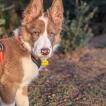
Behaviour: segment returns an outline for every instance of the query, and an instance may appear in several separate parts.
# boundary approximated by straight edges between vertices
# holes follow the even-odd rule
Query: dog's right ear
[[[25,24],[32,22],[30,21],[34,21],[32,20],[36,18],[41,15],[42,15],[43,11],[43,0],[31,0],[31,2],[25,10],[23,14],[22,26],[23,25],[27,25]]]

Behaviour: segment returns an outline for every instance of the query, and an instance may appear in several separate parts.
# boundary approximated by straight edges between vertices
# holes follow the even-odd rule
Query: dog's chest
[[[22,63],[23,71],[24,77],[23,75],[22,85],[24,85],[24,86],[29,84],[32,80],[38,76],[39,72],[38,68],[35,63],[34,64],[30,57],[25,57],[23,58],[22,59]]]

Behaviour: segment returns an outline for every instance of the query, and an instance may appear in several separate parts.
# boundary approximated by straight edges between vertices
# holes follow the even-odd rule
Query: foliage
[[[6,21],[3,17],[3,11],[1,10],[5,7],[2,5],[0,5],[0,38],[2,34],[3,35],[5,32],[5,27],[4,27],[6,23]]]
[[[101,49],[94,52],[93,53],[91,49],[91,52],[87,53],[87,56],[83,55],[81,60],[79,62],[75,62],[69,61],[71,60],[66,58],[68,57],[62,58],[53,56],[53,57],[50,64],[49,65],[49,71],[42,71],[39,76],[39,78],[34,81],[33,82],[30,86],[29,84],[29,92],[30,106],[106,106],[106,82],[106,73],[104,72],[104,68],[106,68],[106,54],[105,56],[106,50],[101,50]]]
[[[9,34],[17,25],[18,27],[19,21],[18,17],[15,11],[15,6],[14,5],[6,6],[4,2],[0,2],[1,3],[0,6],[0,37],[3,37],[4,34],[5,36],[7,32]]]
[[[62,41],[61,43],[63,47],[65,50],[65,52],[75,50],[85,45],[92,37],[94,35],[91,28],[89,26],[90,19],[93,18],[95,11],[96,13],[97,8],[96,8],[91,11],[90,9],[90,5],[89,5],[85,2],[84,2],[81,0],[76,0],[75,4],[75,8],[74,12],[75,14],[75,18],[73,18],[70,22],[69,17],[69,12],[67,12],[67,19],[66,17],[65,22],[63,26],[63,32]]]

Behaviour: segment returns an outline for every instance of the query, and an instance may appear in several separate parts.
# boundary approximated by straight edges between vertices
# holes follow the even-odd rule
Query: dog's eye
[[[54,39],[56,35],[56,33],[52,32],[51,32],[49,36],[50,40],[53,41],[54,41]]]
[[[37,40],[39,37],[40,33],[38,32],[34,32],[32,33],[31,33],[33,40]]]
[[[38,32],[33,32],[33,35],[36,35],[38,38],[40,33]]]

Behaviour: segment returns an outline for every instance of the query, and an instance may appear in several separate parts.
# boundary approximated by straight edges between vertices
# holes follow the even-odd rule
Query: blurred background
[[[30,105],[33,106],[106,106],[106,55],[105,57],[106,51],[106,0],[63,0],[64,10],[64,21],[62,30],[61,35],[61,42],[60,42],[58,50],[53,58],[51,58],[49,67],[48,68],[49,71],[45,72],[45,71],[41,72],[39,78],[30,85],[29,89]],[[31,0],[0,0],[0,38],[11,36],[13,35],[12,33],[14,29],[18,28],[20,26],[21,20],[23,15],[22,14],[24,10],[30,1]],[[51,2],[53,0],[44,0],[44,5],[45,11],[50,8]]]
[[[85,45],[95,36],[99,36],[103,34],[105,34],[106,30],[106,1],[104,0],[63,0],[64,8],[64,15],[65,19],[63,25],[63,30],[61,36],[62,40],[61,44],[65,52],[75,50]],[[29,2],[29,0],[12,0],[14,1],[8,0],[0,0],[0,37],[4,37],[2,36],[6,33],[8,33],[8,36],[11,36],[12,31],[18,27],[22,18],[22,13],[28,4]],[[51,0],[44,0],[44,7],[46,11],[50,6],[51,4]],[[104,46],[106,45],[105,43]]]

